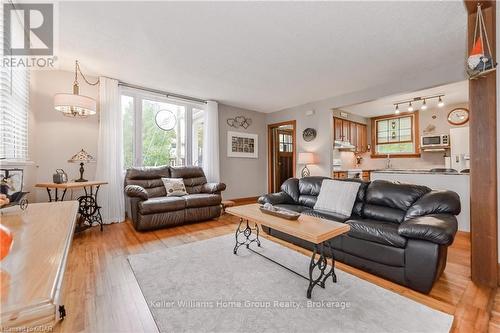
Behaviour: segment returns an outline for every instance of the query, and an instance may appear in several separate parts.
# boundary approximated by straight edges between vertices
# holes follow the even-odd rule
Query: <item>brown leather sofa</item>
[[[129,168],[125,176],[125,201],[127,216],[131,219],[135,229],[140,231],[156,229],[212,219],[221,216],[221,193],[227,186],[222,183],[208,183],[202,168],[195,166],[187,166],[177,167],[161,166],[155,167]],[[161,178],[183,178],[188,195],[180,197],[167,197],[165,188]]]

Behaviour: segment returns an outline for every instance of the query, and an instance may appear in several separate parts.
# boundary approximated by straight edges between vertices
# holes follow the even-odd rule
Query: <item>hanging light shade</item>
[[[421,107],[422,110],[426,110],[427,108],[426,100],[424,98],[423,103]]]
[[[412,105],[412,102],[409,102],[409,105],[407,110],[410,112],[414,111],[414,109]]]
[[[54,110],[61,112],[66,116],[79,117],[87,117],[96,114],[97,106],[96,100],[90,97],[81,95],[79,93],[78,73],[80,73],[87,84],[92,85],[96,85],[100,82],[98,80],[94,83],[89,82],[85,77],[81,71],[78,61],[75,62],[75,79],[73,85],[73,94],[65,93],[59,93],[54,96]]]
[[[70,116],[76,117],[74,116],[84,117],[96,114],[96,109],[97,105],[96,101],[92,98],[86,96],[75,94],[71,94],[61,93],[54,96],[54,109],[61,112],[65,115]]]
[[[437,103],[438,107],[443,107],[444,105],[444,103],[441,96],[440,96],[438,100],[438,105]]]
[[[400,113],[399,106],[400,105],[396,104],[395,109],[395,114],[399,114]]]

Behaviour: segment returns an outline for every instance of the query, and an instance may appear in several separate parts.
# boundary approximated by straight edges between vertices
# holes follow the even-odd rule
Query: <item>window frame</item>
[[[371,158],[387,158],[388,154],[392,158],[417,158],[421,157],[420,149],[419,130],[419,110],[414,112],[403,112],[399,114],[392,114],[375,117],[371,118],[371,143],[372,149]],[[407,143],[412,142],[414,145],[414,149],[413,153],[403,153],[381,154],[377,153],[378,137],[378,131],[377,122],[383,120],[391,120],[391,119],[408,117],[409,116],[411,117],[412,129],[411,133],[412,137],[412,141],[408,141],[394,142],[392,143]],[[390,142],[383,144],[392,144]]]
[[[142,167],[143,165],[142,128],[143,100],[149,100],[154,102],[176,104],[185,108],[185,157],[184,157],[186,165],[192,165],[192,143],[193,139],[192,135],[193,123],[193,109],[205,110],[205,103],[190,102],[169,98],[163,95],[162,95],[127,87],[122,87],[120,93],[120,103],[121,101],[121,96],[127,96],[133,98],[134,106],[134,118],[133,127],[134,131],[133,136],[133,163],[132,167]],[[124,164],[124,169],[128,168]]]

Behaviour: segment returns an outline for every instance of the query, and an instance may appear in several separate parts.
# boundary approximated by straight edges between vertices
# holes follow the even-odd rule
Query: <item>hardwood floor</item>
[[[104,226],[104,231],[100,232],[98,228],[92,228],[79,234],[75,235],[69,257],[63,290],[63,297],[67,311],[67,317],[54,328],[58,332],[157,332],[156,326],[127,261],[127,255],[155,251],[187,243],[235,232],[237,219],[227,214],[218,220],[143,233],[136,232],[129,222]],[[424,295],[343,264],[337,263],[338,268],[434,308],[455,315],[452,332],[484,332],[497,326],[488,323],[490,309],[493,305],[494,293],[493,289],[477,287],[470,279],[470,242],[466,233],[459,233],[449,250],[446,270],[429,295]],[[310,252],[281,241],[277,241],[310,256]]]

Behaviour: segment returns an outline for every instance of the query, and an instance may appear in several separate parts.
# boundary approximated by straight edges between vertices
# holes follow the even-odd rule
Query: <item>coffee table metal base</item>
[[[250,251],[270,261],[307,280],[309,283],[306,295],[309,300],[312,296],[312,290],[318,284],[321,288],[325,288],[325,284],[328,278],[332,276],[332,281],[336,284],[337,278],[334,269],[335,262],[333,256],[333,250],[328,242],[323,242],[319,244],[315,244],[309,266],[309,276],[307,277],[280,263],[250,248],[250,244],[256,243],[259,248],[261,245],[259,238],[259,228],[257,224],[252,228],[247,220],[240,218],[240,222],[235,233],[235,245],[233,251],[235,255],[241,246],[245,246]],[[331,266],[328,270],[327,260],[328,258],[325,249],[329,249],[331,256]],[[315,272],[319,270],[319,274]],[[242,224],[244,228],[242,230]]]

